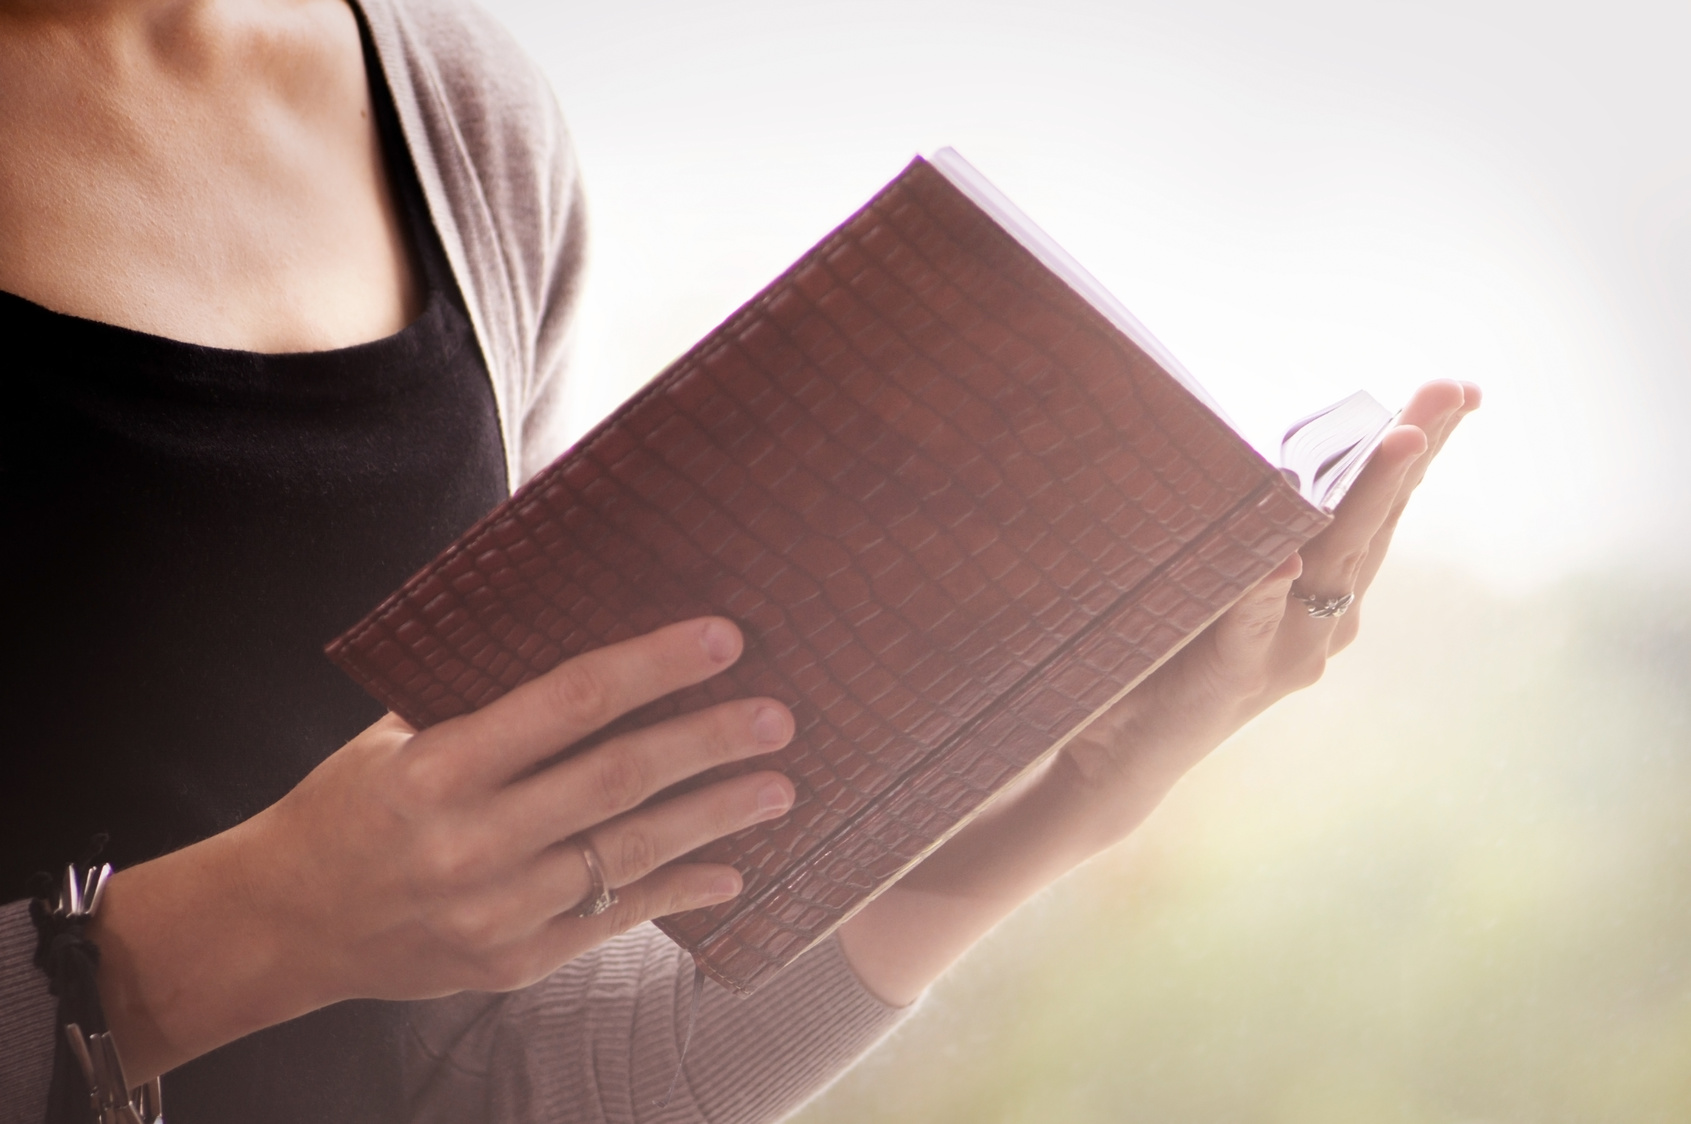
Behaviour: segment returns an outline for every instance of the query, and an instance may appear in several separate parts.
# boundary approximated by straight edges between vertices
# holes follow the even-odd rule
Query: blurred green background
[[[1674,587],[1615,573],[1562,584],[1526,597],[1504,597],[1465,577],[1402,564],[1389,566],[1366,605],[1362,637],[1317,686],[1274,707],[1197,769],[1137,834],[1031,903],[939,983],[910,1022],[798,1118],[804,1124],[859,1122],[1294,1124],[1353,1122],[1681,1122],[1691,1120],[1691,585]]]

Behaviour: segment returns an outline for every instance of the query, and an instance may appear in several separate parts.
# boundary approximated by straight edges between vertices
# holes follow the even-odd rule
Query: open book
[[[797,735],[769,764],[788,773],[799,795],[789,815],[705,846],[696,857],[738,866],[746,888],[732,902],[659,920],[712,977],[743,992],[755,989],[964,825],[987,801],[1109,707],[1323,526],[1392,419],[1364,394],[1303,420],[1287,436],[1280,468],[1258,455],[1143,325],[953,151],[913,163],[857,213],[327,649],[332,659],[390,708],[419,728],[474,709],[575,654],[707,612],[738,620],[748,640],[742,660],[720,676],[632,713],[602,736],[733,697],[772,695],[793,707]]]

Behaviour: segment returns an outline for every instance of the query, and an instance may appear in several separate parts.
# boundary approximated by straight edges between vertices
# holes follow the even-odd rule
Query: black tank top
[[[28,896],[33,875],[82,858],[95,834],[109,835],[102,859],[128,866],[223,830],[272,803],[383,711],[325,659],[321,649],[506,495],[501,433],[485,366],[426,205],[361,13],[366,68],[385,161],[428,288],[424,313],[395,336],[331,352],[267,355],[196,346],[73,317],[0,292],[0,379],[5,405],[0,414],[0,611],[6,622],[0,653],[0,902]],[[231,1044],[164,1077],[165,1110],[171,1124],[333,1124],[394,1119],[399,1108],[398,1042],[405,1005],[361,1001],[335,1006]]]

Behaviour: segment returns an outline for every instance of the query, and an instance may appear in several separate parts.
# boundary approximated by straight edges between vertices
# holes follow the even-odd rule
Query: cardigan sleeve
[[[25,901],[0,905],[0,1124],[38,1124],[45,1117],[54,1050],[55,1001],[49,993],[46,976],[33,965],[37,936]]]
[[[537,985],[509,995],[466,994],[416,1006],[406,1047],[407,1086],[414,1124],[474,1119],[496,1124],[757,1124],[783,1119],[819,1093],[908,1016],[912,1008],[890,1008],[863,988],[833,937],[821,943],[750,998],[739,998],[711,983],[705,987],[690,1048],[670,1102],[658,1105],[675,1076],[693,991],[691,959],[653,927],[646,924],[570,963]]]
[[[520,481],[526,481],[565,450],[568,419],[565,410],[564,393],[573,352],[575,312],[583,271],[588,233],[580,179],[570,177],[568,190],[571,201],[549,262],[547,287],[551,297],[544,303],[535,350],[536,371],[520,422],[521,432]]]

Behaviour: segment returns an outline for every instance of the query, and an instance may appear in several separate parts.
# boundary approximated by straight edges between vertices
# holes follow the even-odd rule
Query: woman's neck
[[[393,202],[374,125],[358,25],[344,0],[0,0],[0,288],[57,311],[195,343],[251,351],[327,350],[380,338],[401,329],[421,310],[422,290]]]

